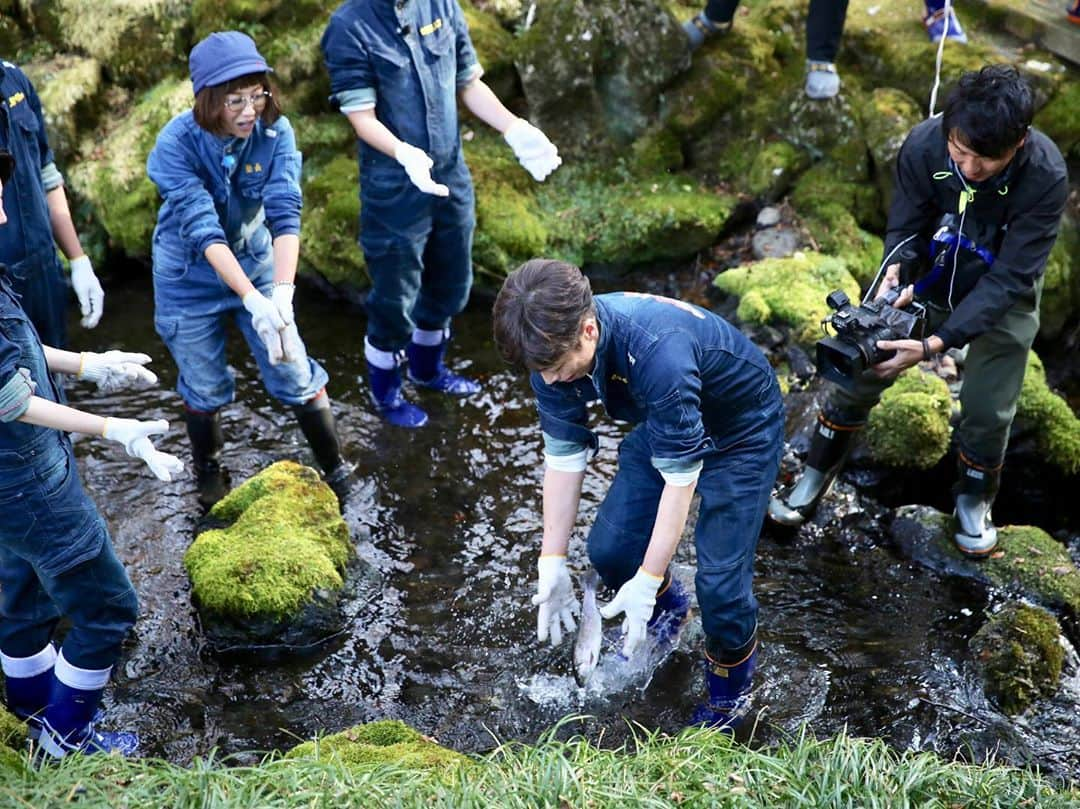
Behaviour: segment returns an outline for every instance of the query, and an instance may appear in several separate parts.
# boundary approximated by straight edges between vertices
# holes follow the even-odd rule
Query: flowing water
[[[215,748],[226,754],[286,748],[315,734],[381,718],[398,718],[460,751],[482,751],[503,740],[532,740],[566,714],[588,715],[567,728],[616,744],[632,732],[631,723],[675,732],[704,694],[698,662],[701,624],[691,622],[678,649],[649,677],[613,694],[579,690],[572,675],[572,639],[555,651],[537,644],[532,596],[541,523],[539,432],[526,380],[505,369],[492,349],[487,301],[478,301],[459,319],[453,365],[484,380],[484,394],[463,402],[420,393],[432,423],[418,432],[385,428],[355,381],[362,368],[363,314],[302,287],[297,297],[298,322],[312,353],[326,365],[346,453],[358,463],[366,486],[347,516],[361,558],[374,569],[378,586],[355,586],[346,633],[306,655],[262,659],[212,656],[205,647],[181,562],[198,517],[191,475],[164,485],[107,441],[78,440],[84,481],[109,523],[117,549],[141,597],[141,616],[108,696],[108,725],[138,730],[149,753],[184,763]],[[1080,676],[1075,652],[1069,652],[1063,689],[1015,721],[1004,718],[984,698],[971,670],[966,646],[994,596],[968,582],[937,576],[899,558],[884,539],[851,527],[834,536],[762,537],[757,565],[763,648],[754,703],[754,739],[771,742],[807,722],[818,736],[839,732],[884,737],[899,748],[930,749],[980,760],[990,753],[1014,763],[1031,763],[1060,778],[1080,778]],[[143,418],[168,418],[174,427],[160,447],[189,459],[171,360],[153,331],[150,283],[140,277],[110,287],[105,318],[93,333],[73,328],[73,348],[141,350],[151,354],[163,386],[158,390],[100,398],[78,386],[72,400],[96,412]],[[237,332],[229,355],[237,373],[237,402],[224,410],[225,462],[236,483],[280,458],[314,462],[289,414],[266,395]],[[571,567],[584,569],[584,532],[615,468],[615,448],[623,428],[600,421],[602,449],[585,482],[581,524],[571,546]],[[675,573],[692,583],[693,542],[681,543]]]

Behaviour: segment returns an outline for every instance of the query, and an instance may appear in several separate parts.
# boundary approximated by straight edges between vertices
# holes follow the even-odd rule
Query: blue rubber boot
[[[931,42],[937,43],[944,34],[947,38],[961,44],[967,43],[967,38],[951,5],[947,16],[944,9],[945,4],[944,0],[925,0],[926,13],[923,18],[923,22]]]
[[[449,340],[449,330],[430,331],[416,329],[406,351],[409,379],[414,383],[430,389],[451,395],[464,397],[480,392],[481,387],[478,382],[450,371],[444,364],[444,358]]]
[[[380,416],[393,425],[408,428],[419,428],[428,422],[428,415],[420,408],[407,401],[402,395],[402,381],[399,367],[380,368],[368,362],[368,378],[372,399]]]
[[[41,732],[41,721],[50,699],[54,677],[53,671],[57,655],[55,647],[50,643],[40,652],[29,657],[16,658],[5,655],[0,655],[4,677],[7,707],[9,711],[26,724],[30,740],[37,741]]]
[[[704,726],[732,733],[742,723],[749,705],[748,696],[750,692],[757,658],[758,646],[756,636],[752,638],[750,651],[735,663],[722,663],[717,661],[707,651],[705,655],[705,677],[709,698],[706,704],[698,706],[690,723],[695,726]]]
[[[694,51],[701,47],[707,39],[715,35],[730,32],[732,25],[732,21],[718,22],[711,20],[705,13],[701,12],[683,23],[682,27],[687,38],[690,50]]]
[[[38,744],[39,755],[46,759],[59,759],[71,754],[117,753],[123,756],[131,756],[137,751],[139,743],[138,735],[130,732],[104,732],[96,730],[94,722],[111,668],[100,670],[79,669],[64,661],[61,653],[55,668],[49,704],[43,716],[41,732]],[[61,678],[78,681],[79,687],[65,683]]]
[[[664,643],[674,643],[688,615],[690,604],[690,598],[681,582],[668,573],[666,581],[657,596],[653,614],[648,623],[648,633],[657,645]]]

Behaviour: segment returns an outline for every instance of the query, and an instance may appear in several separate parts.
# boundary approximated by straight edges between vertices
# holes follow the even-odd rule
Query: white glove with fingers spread
[[[277,308],[280,315],[286,326],[291,325],[295,319],[294,315],[293,302],[295,287],[292,283],[278,282],[272,287],[270,299]]]
[[[400,142],[395,150],[394,156],[397,161],[405,170],[412,183],[422,192],[441,197],[449,197],[449,190],[447,186],[436,182],[432,179],[430,172],[434,165],[433,161],[424,151],[405,142]]]
[[[560,166],[562,161],[558,154],[557,148],[542,131],[522,118],[517,118],[504,132],[504,138],[523,167],[539,182],[543,180]]]
[[[252,317],[252,325],[267,349],[270,365],[277,365],[283,360],[284,352],[281,333],[286,325],[274,303],[257,290],[253,289],[242,298],[243,305]]]
[[[102,353],[88,352],[81,352],[81,366],[76,378],[95,382],[100,393],[110,394],[126,388],[141,390],[156,385],[158,380],[155,374],[144,366],[151,361],[151,356],[141,353],[133,353],[115,350],[111,350]]]
[[[70,260],[71,282],[79,303],[82,316],[81,324],[84,328],[91,329],[97,326],[103,313],[104,291],[93,269],[92,264],[88,256],[84,255]]]
[[[538,607],[537,638],[542,642],[549,639],[552,646],[561,644],[563,629],[570,633],[576,626],[574,618],[579,609],[577,600],[574,594],[565,556],[540,556],[538,563],[538,576],[537,593],[532,599],[532,604]]]
[[[168,422],[164,420],[144,421],[111,417],[105,419],[104,437],[122,444],[129,456],[143,460],[157,478],[167,482],[184,471],[183,463],[173,455],[156,450],[148,436],[166,433],[168,429]]]
[[[647,624],[651,617],[655,606],[657,593],[663,581],[663,577],[657,577],[640,568],[634,577],[621,587],[612,601],[600,608],[601,616],[606,619],[614,618],[621,613],[625,614],[623,629],[625,637],[622,655],[629,658],[646,636]]]

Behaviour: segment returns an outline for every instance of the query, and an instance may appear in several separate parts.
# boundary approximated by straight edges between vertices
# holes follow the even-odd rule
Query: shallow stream
[[[601,698],[579,691],[571,675],[570,642],[554,651],[536,644],[532,596],[539,536],[541,457],[535,412],[526,381],[503,368],[491,344],[487,301],[477,301],[460,320],[452,364],[483,379],[484,394],[462,402],[421,394],[431,425],[412,432],[383,427],[355,381],[362,368],[363,314],[303,287],[296,298],[299,323],[311,352],[326,365],[346,452],[359,466],[367,487],[347,515],[361,558],[377,571],[380,586],[357,587],[347,632],[309,655],[262,661],[214,657],[205,650],[181,561],[198,517],[192,476],[164,485],[106,441],[78,440],[84,482],[99,504],[141,599],[141,617],[108,696],[108,725],[138,730],[148,753],[184,763],[217,747],[223,754],[286,748],[314,734],[380,718],[398,718],[460,751],[482,751],[504,740],[531,741],[567,713],[590,716],[567,727],[616,744],[632,732],[629,722],[675,732],[704,694],[698,664],[700,624],[689,625],[680,648],[659,667],[648,686]],[[754,738],[769,743],[807,723],[815,734],[881,736],[899,748],[932,749],[981,761],[989,753],[1014,763],[1031,762],[1057,777],[1080,779],[1080,672],[1071,649],[1062,690],[1015,721],[1006,719],[987,703],[971,671],[967,643],[995,596],[965,581],[943,578],[901,559],[884,539],[851,529],[834,536],[762,537],[757,568],[763,649],[754,708]],[[103,322],[93,333],[72,327],[75,348],[123,347],[152,354],[161,389],[97,399],[88,387],[73,390],[73,400],[96,412],[143,418],[168,418],[174,427],[160,445],[189,461],[172,362],[153,330],[150,282],[139,277],[110,287]],[[238,401],[225,410],[226,463],[236,483],[281,457],[314,463],[292,418],[266,395],[237,332],[229,355],[238,376]],[[601,421],[602,450],[586,480],[581,523],[570,553],[572,567],[584,567],[584,529],[612,474],[621,428]],[[693,542],[683,542],[676,561],[676,574],[692,583]],[[1072,525],[1072,548],[1080,551],[1080,536]]]

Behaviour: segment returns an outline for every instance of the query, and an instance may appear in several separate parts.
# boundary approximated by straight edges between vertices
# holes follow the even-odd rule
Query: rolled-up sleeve
[[[23,415],[28,408],[37,384],[32,380],[29,369],[20,367],[7,377],[7,381],[0,388],[0,422],[8,422],[15,421]]]
[[[469,34],[468,24],[460,6],[455,0],[453,4],[456,63],[456,85],[459,90],[484,74],[480,64]]]
[[[276,135],[270,176],[263,189],[263,202],[267,225],[273,237],[300,233],[302,194],[300,182],[303,155],[297,149],[293,130],[288,120],[281,116],[272,128]]]
[[[330,77],[330,104],[345,113],[375,107],[377,83],[369,52],[361,35],[360,23],[335,14],[331,19],[321,39],[321,47],[325,66]]]
[[[198,255],[203,255],[211,244],[229,244],[211,196],[197,172],[194,155],[183,145],[173,126],[169,124],[160,134],[147,162],[147,173],[157,187],[161,197],[172,204],[180,221],[179,235],[183,242]]]

